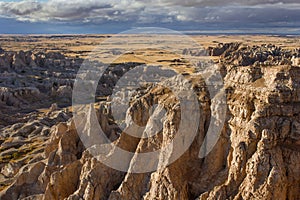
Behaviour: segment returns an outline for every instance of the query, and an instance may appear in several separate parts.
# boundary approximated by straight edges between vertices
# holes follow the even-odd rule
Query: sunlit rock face
[[[145,173],[132,173],[131,171],[138,160],[136,154],[154,151],[168,146],[175,137],[180,126],[182,107],[179,100],[171,90],[160,85],[148,85],[133,93],[122,124],[127,127],[134,123],[146,128],[141,130],[142,138],[135,137],[123,130],[115,120],[111,111],[112,100],[108,99],[93,105],[83,105],[87,111],[80,113],[84,123],[75,124],[70,112],[53,105],[45,114],[27,116],[30,120],[4,126],[1,130],[1,172],[0,176],[1,188],[1,199],[68,199],[72,200],[83,199],[129,199],[204,199],[300,199],[300,68],[294,60],[299,57],[299,50],[285,50],[272,45],[250,46],[234,43],[208,48],[212,56],[220,56],[218,65],[223,78],[227,101],[225,122],[216,145],[206,157],[199,159],[199,152],[205,138],[212,115],[211,97],[201,74],[192,74],[187,77],[187,81],[196,95],[200,114],[197,132],[190,147],[174,162],[169,165],[164,165],[173,155],[175,146],[168,148],[158,156],[157,170]],[[92,155],[92,146],[85,145],[77,131],[78,129],[93,134],[89,125],[96,122],[90,116],[95,112],[99,123],[108,140],[102,143],[110,142],[133,154],[123,160],[129,161],[126,165],[128,172],[123,172],[109,167]],[[26,99],[37,98],[43,94],[42,89],[38,87],[19,90],[0,89],[2,106],[23,106]],[[72,84],[66,86],[58,84],[50,95],[58,99],[69,95]],[[111,77],[101,81],[114,85],[118,77],[133,66],[129,65],[121,69],[111,69]],[[14,64],[24,66],[21,62],[33,63],[25,53],[18,53],[11,59],[20,60]],[[184,126],[182,138],[192,130],[191,123]],[[6,76],[13,77],[13,72],[7,71]],[[122,93],[120,93],[118,103],[122,104]],[[61,55],[52,55],[58,59],[63,59]],[[106,93],[111,93],[111,88],[106,88]],[[136,129],[126,129],[133,131],[140,131]],[[146,165],[152,164],[150,159]],[[114,148],[108,153],[114,153]],[[194,110],[190,110],[192,116]]]

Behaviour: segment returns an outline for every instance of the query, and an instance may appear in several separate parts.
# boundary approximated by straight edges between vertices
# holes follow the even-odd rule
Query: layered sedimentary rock
[[[196,135],[192,143],[179,159],[167,166],[165,162],[172,158],[173,148],[170,148],[158,155],[159,162],[156,171],[144,173],[132,173],[131,169],[137,161],[135,155],[129,157],[128,172],[121,172],[105,165],[92,155],[91,148],[82,142],[73,119],[56,125],[50,124],[50,132],[46,135],[41,152],[36,153],[39,157],[27,163],[21,163],[22,167],[15,167],[15,162],[8,160],[2,167],[2,178],[11,177],[1,192],[1,199],[112,199],[259,199],[300,199],[300,192],[300,68],[292,61],[299,57],[299,50],[289,51],[268,45],[249,47],[235,44],[223,44],[210,49],[212,55],[220,56],[219,69],[223,77],[227,103],[226,118],[217,143],[209,154],[203,158],[199,157],[200,148],[207,133],[212,116],[211,95],[201,74],[189,75],[177,88],[189,83],[196,96],[201,115]],[[180,126],[182,107],[179,100],[170,89],[159,85],[150,85],[133,94],[126,116],[125,125],[135,123],[149,128],[143,129],[142,134],[149,137],[140,139],[121,130],[111,113],[111,101],[102,102],[97,105],[86,105],[88,112],[81,113],[83,117],[89,120],[81,125],[81,129],[88,130],[92,112],[96,110],[97,118],[107,137],[117,146],[135,154],[149,152],[165,147],[173,141]],[[7,131],[18,135],[27,128],[22,125],[18,127],[11,126]],[[180,138],[182,139],[194,129],[187,124]],[[149,113],[158,113],[164,117],[159,118],[151,117]],[[4,138],[1,146],[10,146],[9,142]],[[157,134],[152,134],[151,130],[158,130]],[[47,114],[52,115],[59,111],[54,111]],[[188,112],[193,116],[193,109]]]
[[[67,57],[60,53],[54,52],[43,52],[21,51],[17,52],[7,51],[0,49],[0,108],[3,113],[0,117],[0,125],[5,126],[21,121],[25,117],[23,113],[43,108],[49,108],[51,104],[56,103],[61,107],[71,106],[72,102],[72,88],[78,71],[83,63],[83,58]],[[97,96],[106,96],[111,94],[114,86],[120,77],[129,70],[143,63],[135,63],[113,64],[110,66],[94,61],[88,61],[84,64],[91,66],[91,68],[84,71],[84,76],[99,74],[99,69],[106,67],[100,80],[96,93]]]
[[[52,103],[56,102],[62,105],[70,104],[70,100],[71,96],[66,93],[62,88],[71,86],[76,74],[76,70],[80,67],[83,59],[68,58],[63,55],[64,54],[52,52],[45,53],[26,51],[14,52],[2,51],[0,54],[0,76],[1,80],[0,85],[0,106],[3,113],[11,115],[24,111],[33,110],[40,108],[48,108]],[[68,99],[67,103],[60,101],[61,95]],[[53,91],[57,93],[57,95],[52,95]],[[6,123],[3,125],[7,125],[10,123]]]

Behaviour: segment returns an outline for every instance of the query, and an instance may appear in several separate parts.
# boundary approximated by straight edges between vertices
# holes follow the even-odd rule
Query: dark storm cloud
[[[222,0],[151,0],[147,1],[129,0],[109,0],[105,1],[91,0],[50,0],[48,1],[24,1],[18,2],[0,1],[0,16],[20,21],[35,22],[79,24],[99,24],[120,23],[127,24],[130,26],[170,24],[174,26],[185,26],[182,22],[196,28],[198,24],[229,23],[236,27],[247,26],[254,26],[258,24],[267,26],[288,26],[298,25],[300,21],[300,3],[296,0]]]
[[[186,7],[199,7],[208,6],[212,7],[217,6],[239,5],[243,6],[247,5],[248,6],[260,5],[269,4],[283,4],[299,3],[299,1],[297,0],[160,0],[159,2],[163,5],[170,5],[168,6],[174,5],[178,5]],[[157,2],[157,1],[154,0],[153,2]]]
[[[40,10],[41,10],[42,6],[39,2],[33,1],[24,1],[20,2],[0,2],[0,10],[2,15],[13,16],[17,15],[21,16],[24,15],[28,15],[32,13],[37,12]]]

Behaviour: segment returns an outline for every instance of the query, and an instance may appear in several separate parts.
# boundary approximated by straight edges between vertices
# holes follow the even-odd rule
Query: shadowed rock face
[[[75,78],[76,72],[82,62],[82,59],[67,58],[62,54],[53,52],[45,53],[38,52],[34,53],[30,51],[10,52],[2,51],[0,54],[0,107],[3,114],[0,118],[0,125],[10,125],[18,122],[22,122],[25,117],[25,114],[41,108],[48,108],[52,103],[56,102],[60,105],[70,104],[72,80]]]
[[[54,109],[43,116],[37,117],[35,124],[24,124],[9,126],[2,129],[6,131],[1,142],[1,148],[12,151],[13,145],[17,150],[20,145],[33,140],[22,139],[28,137],[42,138],[36,133],[32,133],[31,127],[45,127],[44,123],[48,122],[49,131],[40,142],[40,151],[26,153],[22,162],[16,158],[18,162],[8,159],[1,165],[1,181],[5,187],[1,191],[1,199],[103,199],[171,199],[300,199],[300,68],[289,62],[282,63],[283,59],[291,60],[299,57],[297,50],[289,52],[269,45],[260,47],[244,47],[240,44],[221,44],[215,48],[211,48],[212,54],[220,56],[220,70],[223,76],[227,97],[227,107],[226,120],[219,139],[213,150],[204,158],[198,158],[200,147],[206,134],[211,116],[211,103],[205,83],[200,75],[195,74],[188,77],[198,98],[201,115],[198,132],[190,148],[177,160],[169,166],[158,165],[158,171],[140,174],[121,172],[108,167],[100,162],[89,153],[89,148],[83,145],[77,133],[73,119],[68,119],[68,113]],[[154,127],[155,120],[149,120],[149,111],[152,105],[159,103],[165,110],[162,129],[155,135],[146,139],[139,139],[122,132],[113,121],[110,110],[111,101],[99,103],[96,107],[97,116],[101,126],[108,138],[121,148],[131,152],[141,153],[156,150],[167,145],[172,141],[179,126],[181,107],[179,101],[170,90],[158,85],[143,88],[133,97],[125,119],[132,120],[139,125]],[[270,57],[271,65],[264,64],[264,60],[257,56],[266,51],[267,61]],[[158,157],[168,159],[172,153],[171,149]],[[136,161],[133,155],[129,168]],[[8,136],[14,138],[10,141],[6,140]],[[27,161],[28,155],[35,156]],[[83,117],[91,113],[82,113]],[[57,115],[65,118],[60,120]],[[90,105],[90,110],[95,109]],[[145,129],[144,134],[149,134]],[[247,56],[251,58],[249,63]],[[0,152],[5,155],[5,151]]]
[[[210,54],[213,56],[223,56],[222,62],[227,65],[233,64],[236,66],[264,66],[285,65],[291,65],[295,62],[295,58],[300,58],[300,49],[286,50],[271,44],[266,44],[259,46],[245,46],[239,43],[231,43],[227,44],[219,44],[218,47],[210,48]]]
[[[37,109],[45,108],[49,108],[53,103],[57,103],[59,107],[71,106],[72,102],[72,89],[77,73],[83,62],[83,59],[77,58],[69,58],[60,53],[54,52],[45,53],[28,51],[12,52],[0,50],[0,107],[3,114],[0,117],[0,125],[4,126],[23,121],[24,113],[32,112]],[[99,82],[99,87],[97,88],[96,95],[101,97],[110,95],[116,83],[121,76],[129,70],[143,63],[126,63],[121,65],[113,64],[107,68]],[[102,63],[92,61],[85,64],[100,67],[106,66]],[[96,73],[92,71],[85,72],[85,76]]]

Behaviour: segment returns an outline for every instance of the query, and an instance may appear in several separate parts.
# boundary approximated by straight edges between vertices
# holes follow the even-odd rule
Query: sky
[[[300,0],[25,0],[21,1],[5,0],[0,1],[0,34],[73,34],[96,33],[117,33],[139,27],[160,27],[190,33],[255,33],[278,34],[300,34]]]

